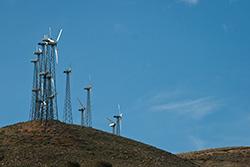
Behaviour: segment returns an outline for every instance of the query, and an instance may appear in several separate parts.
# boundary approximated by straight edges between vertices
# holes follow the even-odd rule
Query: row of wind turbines
[[[54,41],[52,38],[51,28],[49,28],[50,37],[44,34],[44,38],[37,44],[42,48],[37,49],[34,53],[38,58],[30,61],[34,64],[34,68],[33,83],[31,105],[30,116],[29,120],[40,120],[40,124],[45,124],[45,132],[46,130],[46,126],[50,125],[47,121],[54,120],[58,120],[58,116],[57,97],[58,93],[56,90],[56,82],[55,63],[58,64],[58,53],[57,44],[60,38],[62,33],[62,29],[60,30],[56,40]],[[64,104],[63,117],[63,122],[73,124],[72,108],[71,104],[70,81],[70,76],[74,85],[74,83],[71,66],[72,66],[71,60],[69,68],[63,71],[66,75],[66,87]],[[82,103],[78,97],[77,99],[80,104],[82,108],[78,109],[81,113],[81,126],[92,127],[92,117],[91,110],[90,93],[93,97],[93,94],[90,74],[89,77],[89,86],[83,88],[87,91],[87,97],[86,108]],[[120,105],[118,105],[119,115],[115,115],[114,118],[117,120],[113,121],[106,117],[111,123],[109,126],[112,127],[113,134],[120,135],[122,115],[120,111]]]

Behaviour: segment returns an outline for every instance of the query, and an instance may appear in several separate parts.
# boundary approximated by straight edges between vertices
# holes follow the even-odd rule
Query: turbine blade
[[[41,88],[42,94],[41,92],[42,96],[44,95],[43,88],[43,83],[41,83]]]
[[[51,78],[51,83],[52,81],[53,88],[55,88],[53,76]]]
[[[115,123],[113,121],[106,117],[106,119],[108,119],[111,123]]]
[[[87,107],[85,108],[87,109],[92,107],[93,106],[89,106]]]
[[[85,108],[81,102],[77,96],[77,98],[80,104],[83,108]]]
[[[115,126],[116,130],[116,135],[117,133],[117,126]]]
[[[41,106],[39,111],[41,114],[42,106],[43,108],[43,103],[41,103]]]
[[[49,27],[50,38],[52,39],[51,27]]]
[[[70,65],[69,70],[71,70],[72,61],[70,59]]]
[[[70,72],[71,74],[71,78],[74,85],[75,85],[73,78],[72,72]]]
[[[117,120],[116,125],[122,118],[121,116],[121,118]]]
[[[91,77],[89,73],[89,78],[90,86],[91,88]]]
[[[55,48],[56,61],[57,65],[58,63],[58,56],[57,49],[57,45]]]
[[[93,93],[92,87],[91,86],[90,91],[92,95],[93,96],[94,96]]]
[[[50,42],[54,43],[54,40],[53,40],[49,38],[48,39]]]
[[[120,114],[120,104],[118,104],[119,116]]]
[[[120,120],[120,130],[122,130],[122,120]]]
[[[91,84],[91,75],[89,73],[89,77],[90,87],[90,91],[93,97],[93,92]]]
[[[57,38],[56,43],[59,41],[62,31],[62,29],[61,29]]]

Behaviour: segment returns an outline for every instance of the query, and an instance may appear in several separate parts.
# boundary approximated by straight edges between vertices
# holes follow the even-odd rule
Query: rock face
[[[46,133],[44,133],[44,126],[40,126],[39,121],[30,121],[28,122],[20,123],[13,125],[0,128],[0,166],[24,166],[28,167],[41,166],[61,166],[79,166],[83,167],[100,166],[106,166],[121,167],[135,167],[139,166],[146,167],[196,167],[197,165],[188,160],[185,156],[175,155],[148,145],[98,130],[91,128],[84,127],[76,125],[71,125],[54,121],[52,126],[47,127]]]
[[[191,152],[176,154],[178,156],[187,160],[190,160],[199,165],[203,167],[250,167],[250,147],[228,147],[224,148],[220,148],[204,150]]]

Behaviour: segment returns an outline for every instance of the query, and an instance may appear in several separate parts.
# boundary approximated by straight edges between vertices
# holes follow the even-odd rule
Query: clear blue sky
[[[36,58],[32,53],[44,35],[49,33],[48,27],[52,27],[52,37],[57,37],[59,30],[64,29],[58,45],[59,63],[56,68],[57,74],[58,104],[60,121],[62,117],[65,89],[65,75],[62,70],[67,69],[72,58],[72,69],[75,82],[71,89],[74,124],[80,124],[79,106],[76,97],[81,98],[86,105],[86,93],[82,88],[88,85],[88,75],[91,74],[94,94],[92,101],[93,127],[104,131],[111,132],[108,121],[105,117],[111,117],[118,112],[116,105],[120,104],[123,115],[122,130],[122,136],[146,143],[174,153],[218,147],[233,146],[244,146],[249,145],[250,137],[250,0],[244,0],[104,0],[47,1],[21,0],[0,0],[0,34],[1,62],[0,102],[1,110],[0,127],[28,120],[30,107],[33,71],[33,65],[29,61]]]

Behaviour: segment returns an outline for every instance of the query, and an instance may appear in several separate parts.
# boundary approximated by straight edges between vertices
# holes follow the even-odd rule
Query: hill
[[[218,148],[205,150],[190,152],[177,154],[178,156],[187,160],[193,161],[195,163],[203,167],[250,167],[250,147],[228,147],[224,148]]]
[[[162,167],[195,167],[196,165],[190,161],[170,153],[136,141],[91,128],[67,124],[60,122],[53,121],[53,124],[47,128],[46,133],[44,133],[44,126],[40,126],[39,121],[30,121],[28,122],[20,123],[13,125],[0,128],[0,166],[23,166],[27,167],[42,166],[79,166],[83,167],[100,166],[104,166],[123,167],[134,167],[138,166],[147,167],[155,167],[153,166]]]

